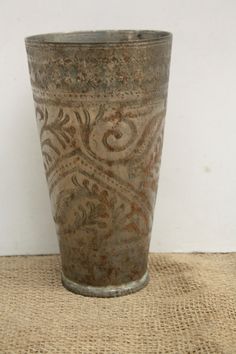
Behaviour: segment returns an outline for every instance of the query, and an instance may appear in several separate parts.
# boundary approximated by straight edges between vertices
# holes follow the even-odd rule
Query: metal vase
[[[168,83],[172,35],[166,31],[105,31],[62,33],[39,35],[26,38],[26,48],[44,165],[51,201],[53,216],[59,241],[62,265],[62,281],[65,287],[73,292],[88,296],[109,297],[122,295],[136,291],[144,287],[148,281],[147,263],[161,156]]]

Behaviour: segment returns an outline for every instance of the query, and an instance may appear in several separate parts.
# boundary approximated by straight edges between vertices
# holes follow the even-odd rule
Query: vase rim
[[[65,32],[61,32],[41,34],[34,35],[26,37],[25,40],[26,46],[27,44],[52,45],[68,45],[85,46],[103,45],[107,46],[114,45],[122,45],[156,43],[165,42],[171,39],[172,35],[170,32],[158,30],[99,30],[97,31],[85,31]]]

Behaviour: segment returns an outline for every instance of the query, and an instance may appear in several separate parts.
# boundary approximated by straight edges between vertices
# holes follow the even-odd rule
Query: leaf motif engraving
[[[68,125],[70,118],[68,114],[64,112],[62,108],[59,109],[56,119],[49,123],[49,116],[47,107],[43,111],[38,105],[36,108],[36,117],[38,117],[39,121],[43,123],[40,132],[40,139],[41,143],[42,153],[44,157],[46,171],[49,165],[58,157],[61,155],[61,148],[65,150],[70,143],[76,132],[75,128],[71,125]]]

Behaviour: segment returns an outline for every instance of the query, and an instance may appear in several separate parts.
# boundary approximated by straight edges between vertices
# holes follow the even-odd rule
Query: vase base
[[[65,288],[71,292],[85,296],[96,297],[116,297],[125,295],[130,294],[136,292],[140,290],[148,284],[149,280],[149,276],[147,271],[140,279],[121,285],[116,285],[101,287],[96,287],[88,285],[80,284],[74,282],[70,280],[62,273],[62,283]]]

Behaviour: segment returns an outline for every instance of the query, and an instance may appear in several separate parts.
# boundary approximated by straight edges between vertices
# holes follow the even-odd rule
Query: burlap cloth
[[[236,353],[236,254],[151,254],[149,266],[151,280],[149,286],[137,293],[119,298],[103,299],[82,297],[69,292],[62,287],[60,280],[59,256],[0,257],[0,354],[51,353],[83,353],[123,354],[154,353]]]

